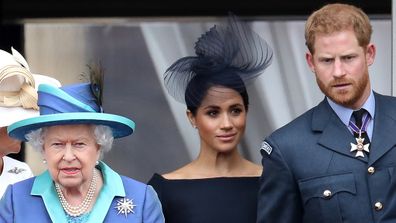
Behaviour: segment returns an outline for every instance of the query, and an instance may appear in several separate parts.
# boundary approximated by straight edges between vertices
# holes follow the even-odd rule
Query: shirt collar
[[[60,219],[66,219],[66,216],[64,211],[60,203],[54,186],[53,181],[48,170],[43,173],[35,178],[31,191],[31,195],[35,196],[41,196],[46,207],[48,213],[51,219],[58,219],[62,222],[67,222],[65,221],[61,221]]]
[[[334,111],[344,124],[347,126],[349,125],[350,118],[354,110],[340,105],[332,101],[332,100],[327,97],[326,97],[329,104]],[[374,119],[375,111],[375,99],[373,91],[371,90],[368,98],[361,108],[363,108],[366,110],[367,110],[371,117],[371,119]]]

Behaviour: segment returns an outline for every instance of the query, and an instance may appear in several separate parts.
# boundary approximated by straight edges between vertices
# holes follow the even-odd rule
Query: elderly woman
[[[98,91],[100,84],[94,84],[84,83],[57,88],[49,85],[39,85],[39,95],[40,117],[26,119],[15,123],[8,127],[9,136],[31,143],[33,147],[40,151],[43,157],[43,162],[47,164],[48,170],[36,177],[18,183],[8,187],[0,203],[0,222],[143,222],[164,222],[161,205],[156,193],[152,187],[124,176],[121,176],[100,160],[103,154],[111,149],[113,138],[120,138],[131,134],[134,130],[135,125],[133,121],[124,117],[103,112],[99,102],[101,93]]]
[[[37,103],[37,87],[40,83],[44,83],[56,86],[60,86],[59,81],[50,77],[31,73],[27,62],[19,52],[12,48],[12,54],[0,49],[0,198],[8,185],[34,176],[28,164],[12,158],[6,155],[19,153],[21,149],[21,142],[8,136],[7,131],[7,126],[14,122],[27,118],[34,117],[39,115]]]

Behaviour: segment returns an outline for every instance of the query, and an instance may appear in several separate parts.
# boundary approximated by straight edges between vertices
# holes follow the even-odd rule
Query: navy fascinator
[[[261,74],[271,63],[273,56],[273,51],[266,41],[256,33],[245,23],[241,21],[233,15],[229,15],[226,24],[215,25],[208,31],[201,36],[195,44],[195,50],[196,56],[190,56],[184,57],[178,60],[169,67],[164,74],[164,84],[169,94],[181,103],[185,103],[189,106],[199,106],[203,94],[208,88],[207,83],[211,81],[211,85],[222,85],[240,91],[244,91],[247,83]]]

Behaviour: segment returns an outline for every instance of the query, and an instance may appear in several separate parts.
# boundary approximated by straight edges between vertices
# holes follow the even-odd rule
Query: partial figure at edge
[[[8,185],[34,176],[30,168],[26,163],[7,156],[7,155],[19,153],[21,149],[21,141],[9,137],[7,133],[7,127],[14,122],[27,118],[38,116],[39,114],[37,102],[37,89],[40,84],[44,83],[56,86],[60,86],[59,81],[51,77],[32,73],[31,72],[27,62],[21,54],[13,48],[11,48],[12,54],[0,49],[0,199]]]

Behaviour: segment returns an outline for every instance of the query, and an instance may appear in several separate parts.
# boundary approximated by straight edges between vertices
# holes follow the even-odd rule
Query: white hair
[[[103,154],[110,151],[112,147],[113,141],[114,139],[112,131],[110,127],[102,125],[92,125],[96,142],[100,147],[100,154],[101,152],[100,159],[104,158],[103,157]],[[48,127],[44,127],[36,130],[34,130],[25,135],[28,144],[30,144],[35,151],[42,153],[44,149],[44,141],[46,133],[48,129]]]

